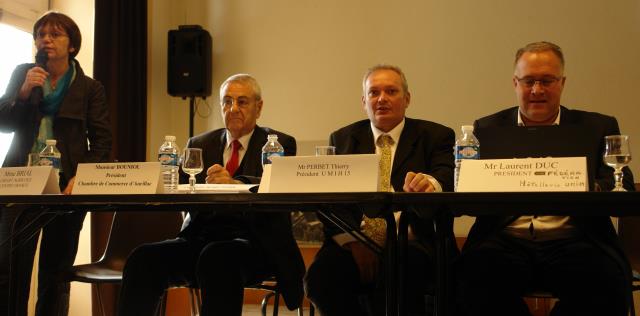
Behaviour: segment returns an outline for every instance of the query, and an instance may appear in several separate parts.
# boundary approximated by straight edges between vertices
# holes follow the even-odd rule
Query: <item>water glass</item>
[[[195,175],[203,171],[202,149],[198,148],[185,148],[184,153],[182,159],[182,168],[185,173],[189,174],[189,181],[190,193],[195,193],[195,186],[196,180]]]
[[[606,164],[614,169],[615,187],[612,191],[626,191],[622,186],[623,174],[622,169],[631,162],[631,155],[629,143],[629,137],[626,135],[611,135],[605,137],[605,151],[603,157]]]
[[[315,155],[318,156],[331,155],[335,155],[335,146],[316,146],[315,149]]]

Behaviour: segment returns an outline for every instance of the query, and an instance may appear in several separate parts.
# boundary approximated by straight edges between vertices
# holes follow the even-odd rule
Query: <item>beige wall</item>
[[[362,73],[371,65],[382,62],[400,65],[406,71],[413,97],[408,115],[442,123],[458,130],[460,125],[470,123],[476,118],[514,104],[515,99],[511,83],[513,53],[524,43],[539,40],[550,40],[562,46],[567,58],[566,74],[568,78],[562,103],[572,107],[607,113],[617,117],[624,132],[630,134],[633,140],[640,139],[640,125],[633,123],[638,116],[635,89],[640,80],[640,63],[635,61],[640,54],[640,0],[598,1],[560,1],[543,0],[535,3],[506,0],[478,1],[402,1],[362,0],[358,1],[256,0],[185,1],[151,0],[150,5],[151,59],[149,153],[154,155],[164,133],[178,134],[179,143],[185,144],[188,122],[188,103],[166,94],[166,32],[182,24],[201,24],[213,35],[214,92],[211,117],[197,119],[196,133],[221,126],[216,102],[218,86],[228,75],[239,72],[253,73],[262,83],[266,108],[259,123],[271,126],[292,134],[302,141],[325,141],[332,130],[365,116],[360,105]],[[635,161],[632,168],[640,174]]]
[[[408,116],[436,121],[458,130],[460,125],[472,123],[474,119],[516,104],[511,82],[513,57],[516,50],[528,42],[546,40],[559,44],[565,52],[567,81],[562,103],[570,107],[606,113],[617,117],[623,133],[630,134],[635,151],[640,151],[639,103],[635,97],[640,78],[640,0],[599,1],[595,0],[539,1],[535,3],[509,0],[473,1],[438,1],[408,0],[391,2],[382,0],[324,1],[300,0],[192,0],[181,2],[165,0],[149,0],[150,41],[148,159],[153,159],[165,133],[177,135],[179,144],[185,145],[188,131],[188,102],[168,96],[166,92],[166,53],[167,31],[183,24],[200,24],[211,33],[213,40],[213,96],[209,99],[211,116],[196,119],[196,133],[222,126],[217,105],[217,88],[224,79],[233,73],[246,72],[255,75],[262,84],[265,107],[258,124],[270,126],[294,135],[301,145],[300,154],[309,154],[314,143],[326,142],[330,131],[366,116],[360,104],[362,75],[369,66],[378,63],[398,64],[406,73],[412,94]],[[456,221],[456,234],[464,235],[472,221],[468,219]],[[640,162],[632,162],[633,171],[640,176]]]

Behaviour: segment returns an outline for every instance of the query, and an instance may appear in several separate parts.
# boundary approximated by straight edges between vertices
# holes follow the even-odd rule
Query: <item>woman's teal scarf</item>
[[[38,153],[46,146],[46,139],[55,139],[55,135],[53,133],[53,119],[57,114],[64,98],[72,81],[75,79],[76,71],[74,61],[70,61],[70,67],[66,72],[59,80],[55,90],[53,89],[49,78],[46,79],[43,88],[43,92],[44,96],[42,101],[39,106],[39,111],[41,112],[42,116],[37,136],[33,146],[31,152]]]

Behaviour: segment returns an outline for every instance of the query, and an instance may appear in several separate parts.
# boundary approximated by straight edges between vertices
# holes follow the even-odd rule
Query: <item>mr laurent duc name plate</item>
[[[461,166],[457,192],[525,192],[548,191],[588,191],[588,182],[587,163],[585,157],[565,157],[563,158],[541,158],[507,159],[463,160]]]

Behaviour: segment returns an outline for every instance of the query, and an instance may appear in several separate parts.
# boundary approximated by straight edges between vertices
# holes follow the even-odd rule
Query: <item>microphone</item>
[[[40,67],[46,70],[46,66],[48,61],[48,54],[44,49],[40,49],[37,53],[35,57],[36,66]],[[42,86],[37,86],[32,89],[30,97],[30,104],[40,104],[43,97],[43,90]]]

